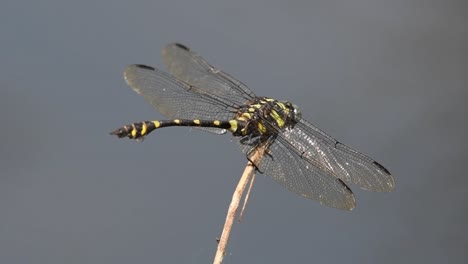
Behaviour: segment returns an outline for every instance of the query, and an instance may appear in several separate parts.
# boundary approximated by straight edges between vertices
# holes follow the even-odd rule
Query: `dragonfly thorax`
[[[301,112],[296,106],[289,102],[285,101],[279,101],[271,98],[263,97],[258,97],[251,101],[248,101],[246,105],[241,106],[231,122],[236,123],[236,127],[231,130],[234,136],[265,137],[269,137],[287,128],[291,128],[298,122],[301,117]]]

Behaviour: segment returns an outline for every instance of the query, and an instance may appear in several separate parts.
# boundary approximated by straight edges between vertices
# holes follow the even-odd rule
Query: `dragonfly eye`
[[[302,113],[298,106],[294,104],[292,105],[294,114],[294,119],[295,121],[299,121],[302,117]]]

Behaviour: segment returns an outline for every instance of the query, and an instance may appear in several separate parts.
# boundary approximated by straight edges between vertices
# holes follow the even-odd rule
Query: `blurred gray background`
[[[8,1],[2,1],[0,12],[0,120],[2,125],[0,147],[0,263],[211,263],[230,199],[246,161],[229,135],[219,136],[183,128],[158,130],[141,143],[113,138],[107,133],[120,126],[133,122],[163,117],[126,85],[121,74],[127,64],[140,63],[161,67],[160,49],[169,42],[182,42],[201,54],[211,62],[247,84],[258,95],[293,101],[301,107],[306,118],[335,137],[378,160],[395,175],[397,186],[393,193],[371,193],[352,186],[359,204],[353,212],[346,212],[322,206],[288,191],[264,175],[257,178],[243,222],[234,226],[225,263],[466,263],[468,256],[468,206],[466,162],[468,54],[468,8],[464,1],[401,0],[397,1],[350,0],[334,1],[52,1]]]

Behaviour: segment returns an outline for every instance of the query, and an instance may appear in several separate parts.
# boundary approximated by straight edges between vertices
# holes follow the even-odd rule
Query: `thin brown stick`
[[[226,219],[220,239],[219,239],[216,253],[213,264],[221,264],[225,255],[227,244],[238,207],[244,191],[250,178],[255,172],[255,166],[249,161],[244,171],[234,192],[232,198],[227,214]],[[263,156],[264,151],[264,147],[259,146],[251,159],[254,163],[258,164],[258,160],[259,162]]]
[[[245,210],[249,197],[250,193],[254,183],[256,174],[254,172],[251,177],[249,187],[246,194],[244,198],[244,202],[240,213],[239,216],[238,221],[241,222],[243,217],[243,214]]]

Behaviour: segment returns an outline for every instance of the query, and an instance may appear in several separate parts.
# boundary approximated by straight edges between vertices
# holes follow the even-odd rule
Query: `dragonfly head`
[[[288,109],[288,118],[291,122],[295,124],[296,123],[302,118],[302,113],[299,107],[296,105],[292,103],[287,101],[282,101],[284,102],[280,102]]]
[[[292,103],[293,115],[293,119],[296,123],[297,122],[302,118],[302,113],[300,109],[297,105],[293,104]]]

